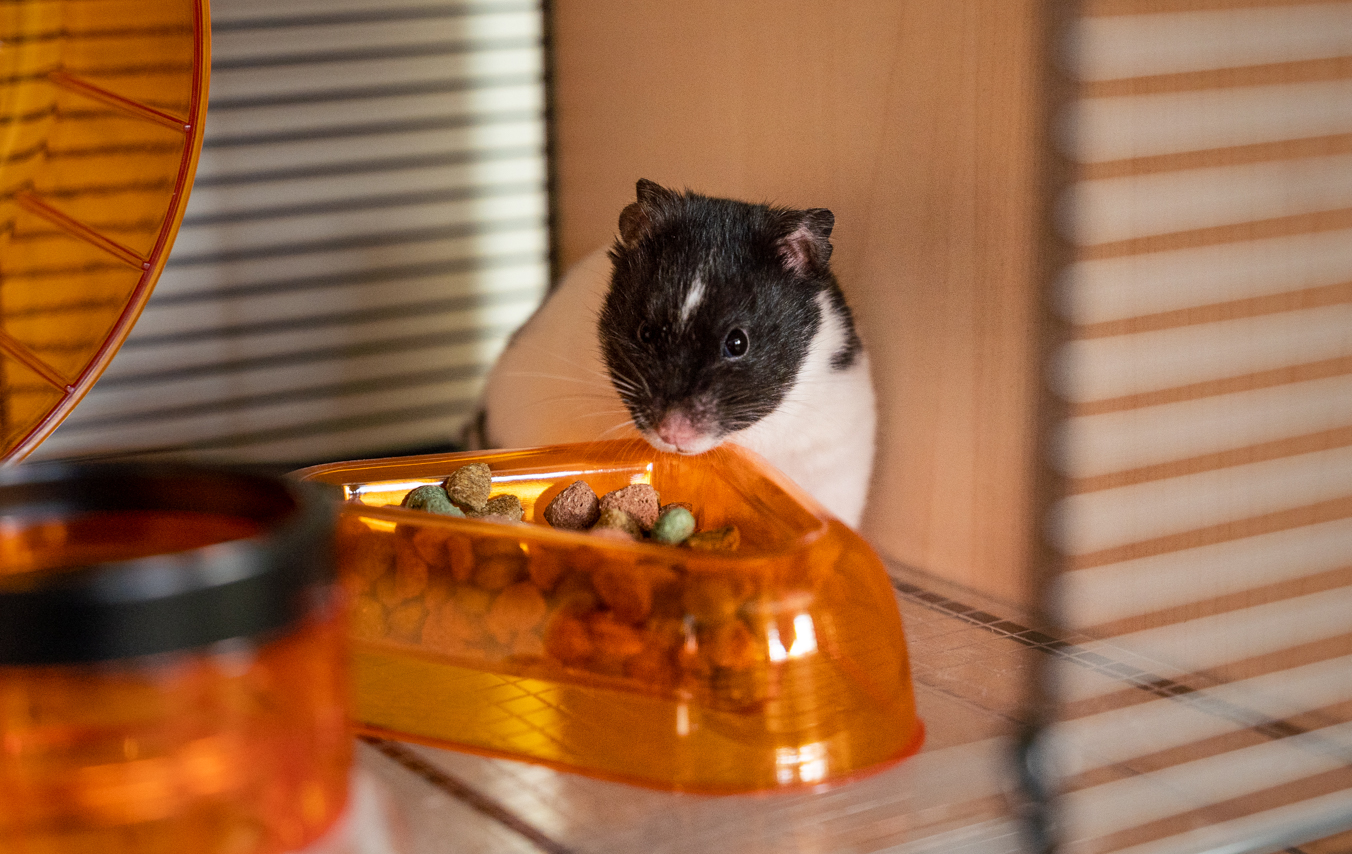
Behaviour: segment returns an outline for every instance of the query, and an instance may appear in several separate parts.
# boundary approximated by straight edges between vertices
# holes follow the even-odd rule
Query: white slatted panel
[[[483,372],[544,291],[548,275],[542,16],[538,2],[216,0],[213,4],[213,69],[205,144],[189,208],[163,276],[134,332],[95,388],[33,457],[52,458],[128,453],[284,463],[342,459],[449,445],[471,414]]]
[[[1061,200],[1059,229],[1074,250],[1052,300],[1071,334],[1049,365],[1048,383],[1067,408],[1049,455],[1068,487],[1045,521],[1065,566],[1056,590],[1069,642],[1056,664],[1063,718],[1051,730],[1062,780],[1066,851],[1146,854],[1280,851],[1352,826],[1352,231],[1352,3],[1113,2],[1089,6],[1070,32],[1065,57],[1079,93],[1057,127],[1076,178]]]

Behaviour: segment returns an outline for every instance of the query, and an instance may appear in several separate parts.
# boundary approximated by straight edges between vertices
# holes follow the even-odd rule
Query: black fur
[[[616,389],[640,430],[654,429],[672,408],[682,408],[699,426],[721,436],[749,427],[778,408],[795,379],[821,322],[816,296],[825,290],[847,329],[847,345],[833,357],[832,366],[841,371],[856,361],[860,347],[850,313],[829,266],[832,214],[822,209],[802,211],[670,191],[648,181],[638,182],[637,199],[620,216],[620,235],[610,252],[615,272],[597,324],[602,352]],[[751,343],[745,357],[725,359],[723,343],[732,328],[744,329]],[[696,275],[704,281],[705,295],[686,325],[680,324],[681,307]]]

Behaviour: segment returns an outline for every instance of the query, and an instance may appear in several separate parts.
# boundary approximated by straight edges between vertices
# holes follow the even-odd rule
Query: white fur
[[[702,276],[697,274],[693,280],[682,306],[679,318],[680,323],[684,326],[688,324],[691,317],[702,301],[705,291],[705,286]]]
[[[514,338],[490,372],[484,397],[487,439],[496,446],[513,448],[638,436],[625,407],[610,383],[596,336],[596,320],[608,287],[612,264],[604,251],[597,251],[576,265]],[[845,332],[824,294],[817,299],[824,318],[796,381],[783,402],[773,413],[725,440],[755,451],[803,488],[832,513],[854,528],[859,524],[867,494],[874,456],[875,404],[867,354],[863,354],[844,372],[831,369],[830,358],[844,346]]]

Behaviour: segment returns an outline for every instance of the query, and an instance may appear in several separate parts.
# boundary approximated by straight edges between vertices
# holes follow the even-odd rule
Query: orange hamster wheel
[[[0,462],[21,460],[49,435],[93,385],[125,339],[144,306],[165,263],[184,211],[201,148],[209,70],[209,9],[204,0],[23,0],[0,7]]]

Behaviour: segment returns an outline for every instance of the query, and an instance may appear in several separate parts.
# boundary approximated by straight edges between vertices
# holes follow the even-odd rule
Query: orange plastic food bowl
[[[304,470],[297,476],[342,487],[344,502],[338,537],[340,571],[354,603],[356,718],[368,732],[538,762],[602,777],[679,790],[728,792],[822,784],[877,769],[917,751],[923,735],[915,710],[902,622],[884,569],[869,545],[753,454],[731,446],[694,458],[659,453],[644,443],[612,442],[515,451],[442,455],[329,464]],[[689,502],[702,531],[735,524],[742,537],[736,552],[703,551],[552,528],[541,519],[549,500],[579,479],[601,494],[634,483],[651,484],[665,503]],[[491,466],[493,494],[515,494],[526,511],[522,524],[455,518],[399,507],[404,495],[474,461]]]

